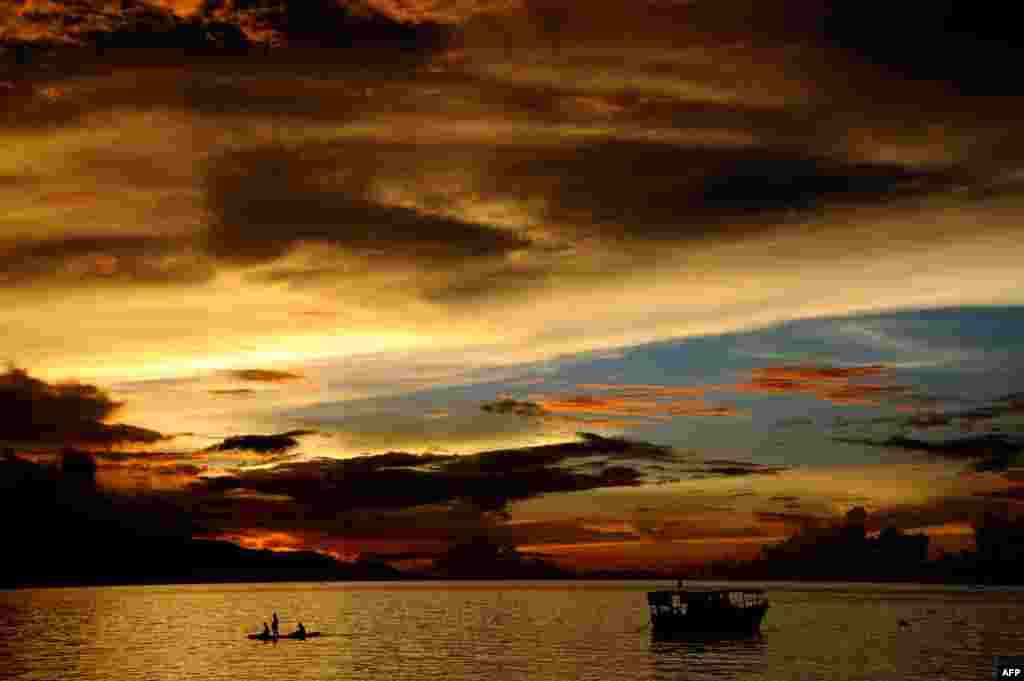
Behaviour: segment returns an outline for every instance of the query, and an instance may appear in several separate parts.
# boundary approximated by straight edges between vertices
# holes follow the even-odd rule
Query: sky
[[[41,460],[70,444],[96,451],[101,483],[114,494],[169,498],[196,515],[206,535],[277,549],[311,548],[337,555],[428,555],[481,532],[574,567],[643,567],[750,555],[806,526],[864,506],[872,527],[928,532],[934,549],[967,547],[972,519],[993,506],[1018,515],[1024,476],[1024,305],[1019,244],[1024,233],[1024,133],[1020,82],[1005,68],[1020,57],[1004,11],[946,2],[897,9],[875,2],[649,0],[595,4],[552,0],[463,0],[70,2],[23,0],[0,10],[0,203],[0,361],[0,443]]]

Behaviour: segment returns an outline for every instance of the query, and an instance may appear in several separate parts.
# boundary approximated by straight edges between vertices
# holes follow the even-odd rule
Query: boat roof
[[[734,593],[764,595],[764,589],[726,589],[704,590],[673,589],[650,592],[647,594],[650,596],[670,597],[674,595],[678,595],[690,597],[694,596],[698,597],[705,596],[709,596],[713,594],[727,594]]]
[[[685,589],[670,589],[665,591],[653,591],[647,592],[647,601],[653,605],[661,603],[671,603],[674,596],[679,596],[682,601],[694,601],[728,599],[729,594],[748,594],[758,596],[764,596],[764,589],[715,589],[708,591],[692,591]]]

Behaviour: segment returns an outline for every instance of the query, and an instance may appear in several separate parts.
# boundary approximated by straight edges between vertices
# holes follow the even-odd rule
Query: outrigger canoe
[[[283,639],[294,640],[304,640],[308,638],[320,637],[322,633],[313,631],[315,632],[307,632],[303,635],[296,632],[276,637],[272,635],[258,634],[249,634],[248,639],[255,640],[270,641]]]

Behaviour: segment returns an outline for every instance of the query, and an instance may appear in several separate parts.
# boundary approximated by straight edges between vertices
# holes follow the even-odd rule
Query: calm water
[[[665,584],[634,582],[496,583],[308,584],[74,588],[0,592],[0,677],[16,679],[147,679],[273,679],[281,681],[316,679],[487,679],[605,679],[623,681],[658,679],[899,679],[990,679],[993,654],[1024,654],[1024,590],[880,585],[775,584],[767,590],[772,603],[759,640],[656,642],[647,629],[645,591]],[[246,640],[245,633],[257,631],[276,609],[287,632],[301,619],[309,631],[323,631],[324,638],[273,643]],[[910,621],[909,629],[897,626],[900,618]]]

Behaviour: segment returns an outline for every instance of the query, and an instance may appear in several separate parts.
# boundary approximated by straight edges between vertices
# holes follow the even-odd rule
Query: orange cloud
[[[841,368],[822,366],[803,365],[757,368],[750,373],[756,378],[768,378],[801,381],[819,382],[823,381],[836,382],[845,382],[853,378],[858,378],[882,375],[888,370],[886,366],[879,364],[856,367],[849,367]]]
[[[308,541],[296,534],[279,531],[252,531],[248,532],[225,533],[204,537],[215,540],[226,540],[248,549],[267,549],[277,551],[293,551],[306,550],[310,548]]]
[[[809,394],[838,405],[853,405],[874,406],[885,398],[909,395],[910,388],[898,385],[871,383],[854,383],[853,380],[884,375],[888,369],[884,365],[874,364],[856,367],[839,367],[800,365],[756,368],[750,371],[750,380],[735,384],[713,384],[697,386],[669,386],[645,384],[618,384],[604,383],[578,384],[581,389],[616,393],[617,397],[602,398],[611,404],[611,400],[637,400],[676,396],[700,397],[708,392],[731,392],[753,394]],[[734,416],[743,413],[731,407],[712,407],[696,402],[690,404],[675,402],[668,410],[652,408],[648,411],[678,415],[715,416]],[[555,411],[559,405],[566,409],[570,402],[563,402],[550,409]],[[643,403],[635,402],[632,408],[643,410]]]
[[[538,400],[538,404],[547,412],[556,413],[585,413],[630,416],[648,416],[653,418],[664,419],[668,417],[660,413],[660,403],[653,401],[638,400],[631,398],[609,397],[596,397],[588,395],[577,395],[558,398],[551,398]]]
[[[541,544],[518,546],[519,551],[542,553],[558,565],[574,569],[644,569],[664,571],[683,566],[694,566],[725,558],[748,560],[757,557],[763,545],[784,540],[785,536],[759,536],[755,537],[736,537],[685,539],[662,541],[645,540],[596,542],[575,544]]]
[[[751,371],[750,381],[720,388],[732,392],[762,394],[809,394],[837,405],[852,405],[875,406],[884,398],[908,395],[910,387],[891,384],[868,384],[852,383],[854,379],[879,376],[887,371],[885,365],[875,365],[839,368],[833,367],[804,365],[756,368]]]
[[[586,384],[577,384],[578,388],[585,390],[612,391],[635,395],[683,396],[682,395],[697,397],[708,391],[709,387],[703,386],[692,387],[688,386],[669,386],[645,384],[622,384],[588,383]]]
[[[597,396],[581,394],[559,398],[542,398],[537,400],[537,404],[546,412],[556,414],[596,414],[635,417],[666,421],[679,416],[741,416],[744,412],[727,405],[715,405],[699,400],[672,400],[668,401],[631,396]]]
[[[163,7],[172,11],[179,16],[186,16],[199,10],[200,6],[203,4],[203,0],[150,0],[156,5]]]

